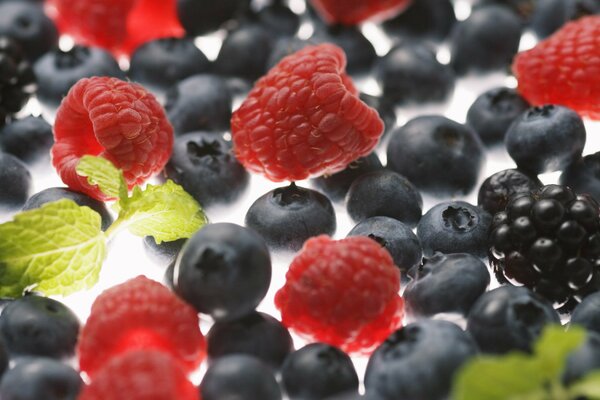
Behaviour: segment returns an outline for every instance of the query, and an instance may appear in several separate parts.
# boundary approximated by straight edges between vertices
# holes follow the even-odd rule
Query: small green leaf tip
[[[0,297],[21,297],[25,290],[34,290],[49,295],[65,295],[93,286],[97,281],[102,264],[106,256],[106,237],[101,228],[101,218],[98,213],[87,207],[81,207],[72,201],[65,199],[46,204],[40,208],[16,214],[14,220],[0,225]]]
[[[113,198],[119,198],[127,195],[127,186],[121,170],[117,169],[110,161],[104,158],[95,156],[85,155],[80,160],[76,168],[78,175],[85,177],[90,185],[95,185],[107,196]]]

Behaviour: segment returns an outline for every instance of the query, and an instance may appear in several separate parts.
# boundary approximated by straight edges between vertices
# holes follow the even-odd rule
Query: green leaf
[[[76,168],[78,175],[85,177],[90,185],[97,185],[102,192],[107,196],[114,198],[120,198],[127,197],[127,186],[121,170],[117,169],[110,161],[102,157],[98,157],[85,155],[80,160]]]
[[[72,201],[64,199],[56,202],[45,204],[41,208],[23,212],[16,215],[13,221],[0,225],[0,297],[20,297],[26,289],[40,291],[47,295],[66,295],[79,290],[91,287],[97,280],[101,267],[106,255],[106,237],[101,228],[101,218],[98,213],[87,207],[81,207]]]
[[[130,197],[119,202],[121,208],[118,219],[109,231],[116,227],[128,227],[133,234],[140,236],[153,236],[158,244],[164,241],[172,241],[182,238],[188,238],[208,222],[207,218],[200,206],[193,197],[186,192],[182,187],[169,180],[165,184],[157,186],[147,185],[145,190],[135,187]]]
[[[580,380],[573,384],[569,388],[569,392],[572,398],[575,398],[580,396],[585,397],[589,400],[600,400],[600,371],[593,371],[584,377]]]
[[[567,331],[560,325],[550,325],[545,328],[540,338],[534,345],[534,352],[540,363],[544,367],[543,372],[548,379],[559,379],[565,365],[568,355],[574,350],[583,344],[586,334],[584,328],[573,326]]]

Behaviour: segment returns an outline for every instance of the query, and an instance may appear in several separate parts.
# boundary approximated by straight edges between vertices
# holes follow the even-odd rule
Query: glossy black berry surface
[[[36,79],[30,64],[26,59],[21,44],[7,36],[3,36],[0,32],[0,69],[2,72],[2,79],[0,79],[0,126],[4,125],[8,119],[21,110],[36,90]],[[0,11],[3,5],[0,4]],[[2,19],[0,15],[0,24]]]
[[[596,201],[600,201],[600,152],[587,155],[568,166],[561,175],[559,180],[560,184],[568,186],[578,193],[585,193],[591,195]]]
[[[507,169],[495,173],[486,179],[481,185],[478,194],[478,206],[484,209],[492,215],[496,213],[504,210],[510,198],[516,194],[521,193],[529,193],[541,188],[542,184],[537,177],[533,177],[517,169]]]
[[[5,152],[14,155],[22,161],[28,164],[33,164],[38,161],[48,159],[48,154],[53,142],[52,126],[41,117],[28,116],[22,119],[16,120],[0,129],[0,149]]]
[[[346,207],[350,216],[356,223],[368,218],[378,216],[385,216],[397,219],[412,228],[416,226],[422,216],[422,197],[413,184],[407,179],[399,174],[389,170],[382,170],[361,175],[351,185],[346,196]]]
[[[176,293],[202,313],[211,315],[215,320],[229,320],[242,317],[252,312],[267,293],[271,279],[271,262],[269,252],[262,238],[252,230],[231,223],[214,223],[206,226],[188,240],[177,260],[175,268],[174,284]]]
[[[217,29],[226,22],[244,13],[250,5],[250,0],[221,0],[217,1],[211,0],[177,0],[177,9],[180,22],[189,36],[196,36],[211,32]]]
[[[326,196],[316,191],[296,186],[293,182],[290,186],[277,188],[258,198],[249,209],[245,218],[245,225],[259,233],[271,248],[295,251],[300,250],[305,241],[311,237],[322,234],[333,235],[336,229],[336,217],[332,204]]]
[[[25,164],[12,155],[0,151],[0,186],[2,189],[0,192],[0,209],[9,210],[15,210],[21,208],[28,198],[32,188],[32,179],[31,174]]]
[[[349,356],[337,348],[323,343],[312,343],[294,352],[287,357],[281,369],[282,384],[290,399],[323,399],[336,394],[350,392],[358,392],[359,379]]]
[[[485,157],[483,144],[476,134],[471,128],[441,116],[422,116],[413,119],[394,131],[391,135],[387,150],[388,168],[406,177],[420,190],[438,196],[445,196],[469,193],[475,186],[484,163]]]
[[[560,320],[558,314],[547,300],[524,287],[503,286],[483,294],[473,306],[468,316],[467,323],[467,330],[473,337],[482,352],[501,354],[517,350],[525,352],[531,352],[533,344],[547,324],[558,324]]]
[[[532,174],[538,174],[562,170],[580,158],[586,142],[586,129],[580,116],[574,111],[565,107],[552,105],[531,108],[516,119],[507,132],[505,139],[505,144],[509,154],[519,168]]]
[[[449,0],[421,0],[412,2],[407,9],[396,17],[383,22],[382,27],[389,35],[402,37],[417,38],[423,38],[437,40],[443,40],[450,32],[456,21],[453,3]]]
[[[411,279],[403,294],[406,304],[408,314],[417,317],[431,316],[441,313],[459,313],[463,315],[467,315],[473,304],[487,289],[490,283],[490,276],[487,266],[478,258],[469,254],[447,254],[437,253],[431,257],[424,259],[422,265],[415,267],[408,272]]]
[[[230,203],[238,198],[247,187],[249,180],[249,174],[233,155],[231,142],[225,141],[220,134],[209,132],[193,132],[176,137],[172,155],[164,171],[165,176],[179,184],[204,207],[209,207],[216,204]]]

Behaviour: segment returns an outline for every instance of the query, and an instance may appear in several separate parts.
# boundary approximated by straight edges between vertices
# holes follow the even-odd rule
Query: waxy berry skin
[[[29,165],[33,165],[48,158],[48,154],[53,142],[52,126],[41,117],[28,116],[24,118],[16,120],[3,127],[0,131],[0,148],[5,152],[13,155]]]
[[[28,198],[32,188],[32,177],[26,165],[17,158],[9,154],[4,153],[0,150],[0,185],[3,189],[0,193],[0,209],[5,210],[16,210],[22,207]]]

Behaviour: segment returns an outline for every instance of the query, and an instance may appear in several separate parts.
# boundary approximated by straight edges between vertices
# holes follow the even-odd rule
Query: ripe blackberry
[[[586,295],[600,289],[600,209],[598,203],[589,195],[578,195],[566,186],[548,185],[527,194],[522,193],[511,196],[505,210],[495,215],[491,226],[489,257],[497,277],[502,282],[509,282],[527,286],[555,303],[555,306],[567,311]]]
[[[25,59],[21,48],[17,42],[5,36],[0,36],[0,126],[3,126],[11,115],[15,114],[21,110],[35,91],[35,76],[29,62]]]

